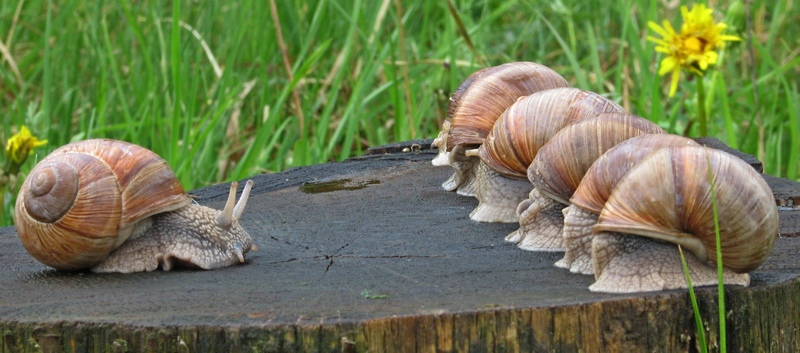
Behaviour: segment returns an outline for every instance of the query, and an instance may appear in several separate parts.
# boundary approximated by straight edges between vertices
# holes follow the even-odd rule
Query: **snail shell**
[[[250,236],[238,221],[244,211],[253,182],[247,182],[237,204],[236,199],[237,182],[231,183],[228,200],[223,210],[216,210],[192,203],[163,159],[147,149],[126,142],[110,140],[89,140],[74,143],[58,149],[37,165],[22,185],[15,209],[17,231],[24,246],[35,259],[54,268],[69,270],[88,268],[95,272],[129,272],[152,271],[160,267],[166,271],[177,265],[207,269],[216,269],[245,261],[244,254],[255,249]]]
[[[682,136],[667,134],[648,134],[628,139],[609,149],[593,163],[586,173],[570,199],[570,203],[595,213],[599,214],[604,206],[616,184],[636,165],[655,151],[666,147],[699,146],[694,140]]]
[[[561,130],[539,150],[533,162],[527,170],[529,180],[541,195],[531,201],[529,207],[521,213],[519,218],[520,228],[517,234],[510,237],[519,237],[519,247],[528,250],[563,250],[563,245],[561,232],[564,218],[562,210],[580,183],[586,172],[601,155],[614,146],[630,138],[647,134],[664,134],[663,130],[653,123],[640,117],[625,113],[604,113],[568,126]],[[552,207],[556,210],[541,212]]]
[[[567,87],[568,84],[564,78],[551,69],[543,65],[531,62],[513,62],[480,70],[470,75],[454,93],[451,98],[451,102],[448,108],[447,118],[451,123],[449,131],[449,136],[446,142],[446,149],[450,150],[456,145],[481,145],[495,122],[505,110],[519,98],[544,90],[559,87]]]
[[[520,97],[551,88],[568,86],[566,80],[554,71],[540,64],[529,62],[512,62],[479,70],[469,76],[456,90],[451,97],[446,119],[443,123],[441,131],[432,145],[438,148],[439,154],[432,161],[433,165],[452,165],[456,173],[442,185],[448,191],[458,190],[461,195],[472,195],[473,190],[461,187],[471,185],[473,176],[473,170],[476,160],[463,156],[463,149],[482,144],[486,136],[502,113]]]
[[[527,170],[538,152],[553,136],[566,126],[602,113],[611,112],[623,113],[624,109],[612,101],[598,94],[575,88],[557,88],[535,93],[523,98],[512,105],[498,120],[487,137],[485,143],[478,149],[477,153],[485,164],[502,175],[510,178],[527,179]]]
[[[22,242],[28,252],[35,258],[46,265],[59,269],[78,269],[90,267],[100,262],[114,249],[124,242],[131,233],[137,222],[154,214],[174,210],[188,205],[191,201],[164,160],[154,153],[142,147],[119,141],[97,139],[64,146],[54,151],[34,167],[21,188],[15,209],[15,223]]]
[[[632,234],[675,243],[690,251],[701,261],[716,262],[715,231],[710,174],[713,178],[721,241],[722,262],[724,266],[740,273],[752,271],[765,261],[771,250],[778,232],[778,212],[771,190],[763,178],[750,166],[738,158],[722,151],[701,147],[672,147],[656,151],[632,169],[622,178],[613,191],[599,216],[598,224],[593,227],[594,232],[614,232]]]
[[[649,134],[639,136],[626,140],[611,148],[596,160],[586,172],[583,178],[569,200],[571,204],[564,210],[563,243],[566,250],[565,257],[556,263],[557,267],[569,268],[571,272],[586,274],[594,274],[591,256],[592,236],[591,227],[597,223],[597,218],[617,183],[629,170],[656,150],[667,147],[688,146],[699,146],[694,140],[681,136],[666,134]]]
[[[480,172],[476,174],[475,193],[480,205],[469,215],[472,220],[491,222],[518,222],[518,205],[526,198],[532,187],[527,179],[527,170],[540,148],[562,128],[578,121],[592,117],[605,112],[624,112],[623,108],[612,101],[594,93],[574,88],[557,88],[538,92],[518,100],[498,120],[483,145],[476,149],[466,151],[466,156],[479,156],[481,161],[487,168],[478,168]],[[492,173],[483,173],[488,169]]]
[[[596,281],[589,290],[608,292],[633,292],[685,288],[687,284],[684,276],[677,245],[691,253],[686,255],[693,286],[717,284],[714,208],[715,199],[719,225],[722,261],[726,284],[749,285],[748,273],[765,261],[771,250],[778,232],[778,212],[771,190],[758,172],[738,158],[722,151],[701,147],[688,146],[659,149],[636,165],[618,182],[600,214],[597,224],[593,226],[592,250],[591,255]]]
[[[605,113],[563,128],[546,144],[540,149],[528,170],[528,180],[544,194],[564,204],[569,204],[569,199],[580,183],[588,169],[609,149],[624,141],[637,136],[649,134],[665,134],[662,129],[650,121],[628,113]]]

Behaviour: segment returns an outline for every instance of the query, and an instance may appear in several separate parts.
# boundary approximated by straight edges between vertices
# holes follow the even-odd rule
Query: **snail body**
[[[564,218],[561,210],[569,205],[568,201],[593,163],[609,149],[622,142],[633,137],[649,134],[661,134],[665,132],[655,124],[643,118],[628,113],[606,113],[569,125],[561,130],[541,148],[527,170],[528,179],[536,190],[528,201],[519,206],[521,210],[519,217],[520,228],[517,234],[513,233],[508,237],[518,242],[520,248],[528,250],[559,251],[564,249],[561,232]]]
[[[462,195],[473,196],[472,183],[477,162],[477,158],[469,158],[464,155],[465,150],[482,144],[486,136],[502,113],[519,98],[540,91],[552,88],[569,86],[567,81],[554,71],[543,65],[531,62],[512,62],[479,70],[467,77],[451,96],[447,114],[440,133],[432,145],[438,148],[439,154],[432,161],[434,166],[452,165],[455,173],[441,185],[448,191],[456,191]]]
[[[668,134],[646,134],[628,139],[611,148],[596,160],[587,171],[569,201],[570,205],[564,210],[564,220],[562,237],[566,252],[564,258],[556,263],[557,267],[567,268],[573,273],[590,274],[594,273],[591,255],[592,241],[592,231],[591,227],[597,223],[597,219],[616,184],[637,164],[658,149],[669,147],[690,146],[699,146],[694,140],[680,136]]]
[[[491,222],[518,222],[517,210],[519,203],[526,199],[532,188],[527,178],[527,170],[541,148],[563,128],[570,125],[606,112],[624,112],[623,108],[612,101],[595,93],[575,88],[556,88],[535,93],[520,99],[507,109],[496,122],[484,143],[476,149],[466,151],[466,156],[478,156],[480,160],[492,173],[476,176],[476,196],[480,203],[470,216],[473,220]],[[512,197],[497,197],[511,194]]]
[[[659,149],[637,164],[617,183],[600,213],[597,224],[592,227],[592,259],[596,281],[589,290],[609,292],[633,292],[685,288],[686,284],[676,244],[691,254],[699,265],[692,268],[693,284],[706,285],[716,283],[716,260],[714,207],[718,215],[722,260],[722,264],[728,271],[726,283],[749,285],[748,273],[763,263],[771,251],[778,232],[778,212],[771,190],[762,177],[751,167],[740,159],[725,152],[704,147],[687,146]],[[656,247],[661,249],[646,251],[637,250]]]
[[[432,144],[440,149],[433,165],[452,165],[456,173],[442,185],[445,189],[476,197],[480,203],[470,214],[471,219],[483,222],[520,222],[520,228],[505,238],[526,250],[551,251],[566,250],[565,257],[555,264],[576,273],[593,274],[596,280],[589,290],[605,292],[633,292],[685,288],[686,284],[679,250],[684,249],[693,285],[717,284],[714,213],[718,211],[724,281],[728,284],[749,285],[749,273],[766,260],[777,236],[778,212],[771,191],[764,180],[754,169],[736,157],[721,151],[701,147],[693,140],[668,134],[651,122],[625,113],[622,107],[594,93],[568,87],[555,78],[556,86],[527,94],[512,93],[513,100],[498,104],[493,99],[503,94],[490,87],[503,80],[487,79],[495,68],[474,72],[454,93],[442,131]]]
[[[15,222],[18,234],[25,248],[35,259],[53,268],[65,270],[91,269],[96,272],[133,272],[154,270],[160,265],[166,271],[178,263],[208,269],[223,267],[244,261],[244,254],[254,248],[249,234],[238,223],[253,184],[249,180],[239,202],[235,205],[236,182],[232,184],[228,202],[222,212],[194,204],[164,160],[151,151],[131,143],[105,139],[95,139],[68,144],[54,151],[35,166],[21,187],[15,208]]]

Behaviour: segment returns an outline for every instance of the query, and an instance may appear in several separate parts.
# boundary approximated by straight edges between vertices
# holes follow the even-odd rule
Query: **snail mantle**
[[[298,168],[253,178],[255,185],[242,224],[252,236],[258,250],[248,254],[246,263],[217,270],[172,270],[123,275],[52,271],[25,253],[13,227],[0,228],[0,352],[65,351],[334,351],[338,352],[595,351],[695,351],[694,317],[685,290],[622,295],[590,293],[591,276],[573,274],[552,265],[564,254],[522,251],[502,238],[519,225],[475,223],[467,217],[477,200],[443,190],[440,184],[452,171],[431,165],[430,140],[419,140],[372,148],[366,155],[341,162]],[[751,286],[726,288],[728,352],[750,352],[766,346],[772,352],[800,352],[800,183],[765,175],[780,207],[781,233],[770,258],[752,274]],[[712,342],[717,342],[716,288],[699,288],[699,300]],[[198,203],[221,209],[230,186],[219,185],[193,191]],[[727,148],[714,140],[703,140],[717,148]],[[760,169],[752,157],[742,157]]]

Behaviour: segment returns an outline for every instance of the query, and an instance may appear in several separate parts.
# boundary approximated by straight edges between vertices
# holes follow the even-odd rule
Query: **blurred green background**
[[[649,21],[669,21],[677,28],[680,24],[680,5],[692,2],[638,0],[623,2],[589,0],[503,1],[439,0],[435,1],[367,0],[294,1],[266,0],[168,2],[164,1],[3,0],[0,4],[0,131],[3,143],[24,124],[39,138],[50,140],[24,165],[23,174],[52,149],[72,141],[98,136],[126,140],[151,148],[170,163],[187,189],[305,165],[341,160],[362,153],[367,147],[403,140],[435,137],[441,127],[450,94],[468,74],[484,66],[522,60],[539,62],[561,73],[572,85],[607,95],[632,112],[656,122],[673,133],[696,136],[696,83],[681,81],[676,97],[667,98],[669,78],[656,75],[660,58],[646,39]],[[708,2],[717,20],[729,24],[728,33],[741,36],[744,41],[727,45],[719,66],[705,75],[711,136],[763,160],[767,174],[798,179],[800,38],[796,32],[800,11],[792,0],[748,2]],[[8,225],[17,185],[11,185],[3,206]]]

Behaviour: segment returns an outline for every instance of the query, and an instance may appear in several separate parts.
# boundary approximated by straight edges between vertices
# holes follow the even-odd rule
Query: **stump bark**
[[[525,252],[502,239],[519,225],[474,223],[467,218],[476,201],[441,189],[440,184],[452,173],[449,168],[431,166],[430,140],[420,140],[373,148],[363,157],[252,177],[256,184],[242,222],[260,249],[247,255],[247,263],[213,271],[183,270],[122,275],[55,271],[36,262],[24,250],[12,226],[0,229],[0,346],[3,352],[212,352],[628,352],[693,352],[697,350],[694,318],[686,290],[618,295],[588,292],[593,279],[552,266],[563,254]],[[753,273],[751,287],[726,287],[728,352],[800,352],[800,183],[765,175],[780,206],[781,234],[768,261]],[[697,288],[704,325],[713,352],[719,339],[716,288]],[[221,209],[228,194],[227,184],[192,191],[199,203]],[[742,156],[758,169],[760,164],[750,156]],[[720,149],[719,141],[705,140]]]

